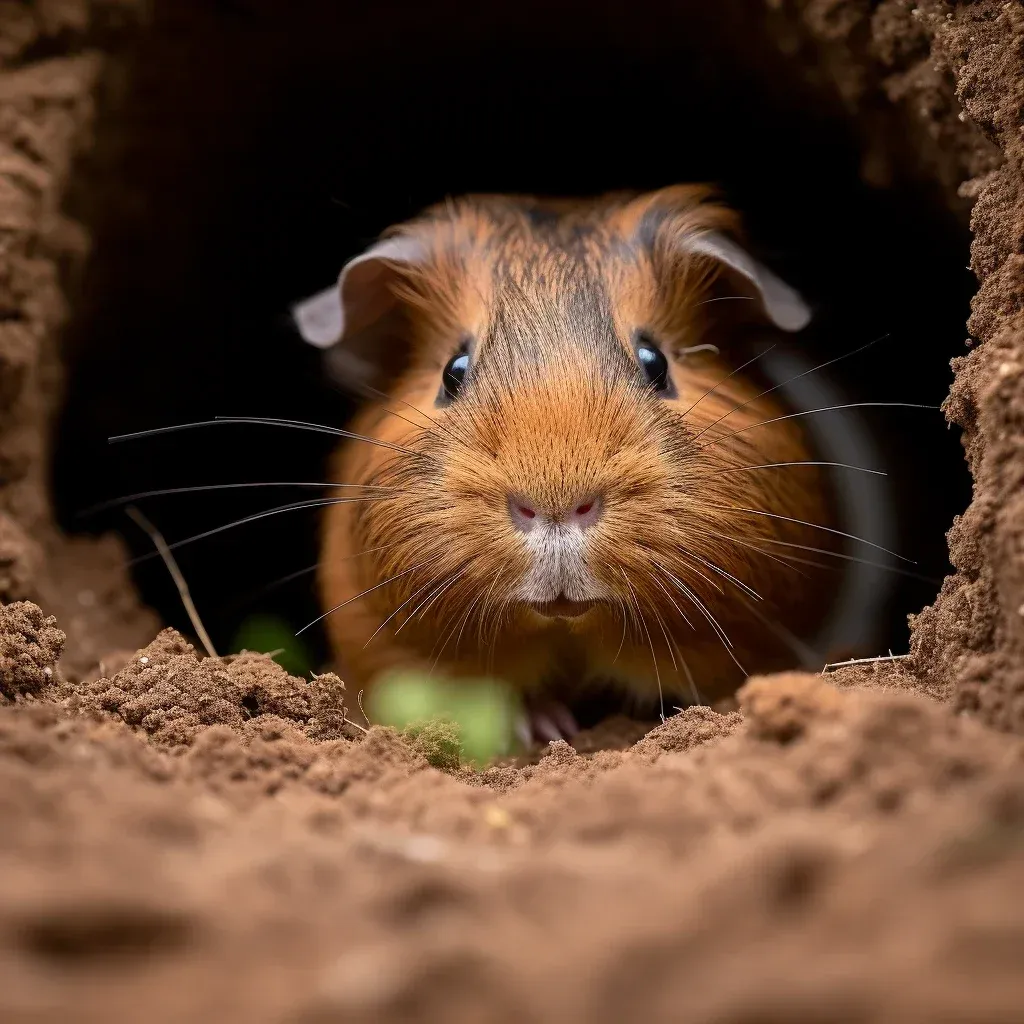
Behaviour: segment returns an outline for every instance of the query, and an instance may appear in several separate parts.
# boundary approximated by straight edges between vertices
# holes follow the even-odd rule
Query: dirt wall
[[[136,646],[151,637],[157,620],[139,608],[126,572],[123,548],[112,536],[99,541],[66,539],[55,529],[49,496],[52,430],[65,385],[59,339],[68,314],[63,291],[88,254],[89,237],[62,209],[77,154],[89,144],[94,93],[103,67],[103,49],[135,24],[131,4],[67,2],[0,4],[0,379],[0,601],[31,599],[58,613],[70,637],[66,670],[80,673],[96,667],[101,656],[112,649]]]

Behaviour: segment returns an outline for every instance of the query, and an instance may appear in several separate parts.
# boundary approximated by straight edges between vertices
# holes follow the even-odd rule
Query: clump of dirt
[[[702,744],[727,736],[738,727],[742,720],[740,715],[735,712],[720,714],[709,708],[698,706],[687,709],[685,713],[673,716],[661,725],[648,733],[633,746],[634,753],[656,757],[664,753],[684,753]],[[575,747],[580,748],[580,741],[575,741]]]
[[[44,615],[39,607],[27,602],[0,605],[0,696],[11,699],[21,695],[36,693],[51,683],[66,640],[66,634],[57,628],[55,617]]]
[[[164,629],[153,642],[133,656],[111,677],[102,675],[76,686],[67,684],[59,690],[78,712],[108,714],[142,730],[157,743],[170,748],[190,746],[201,729],[218,724],[237,728],[252,719],[269,715],[298,725],[311,739],[329,739],[341,736],[346,722],[345,685],[334,673],[326,673],[307,681],[291,677],[280,665],[264,656],[245,652],[222,661],[215,659],[198,660],[194,647],[173,629]]]
[[[834,717],[840,711],[841,701],[838,692],[813,675],[791,674],[772,678],[750,679],[740,694],[740,705],[749,720],[754,735],[785,743],[799,737],[815,719]]]

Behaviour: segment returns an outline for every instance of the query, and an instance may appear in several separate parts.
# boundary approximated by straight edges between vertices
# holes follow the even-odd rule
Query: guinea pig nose
[[[509,497],[509,506],[513,524],[520,532],[528,532],[535,524],[537,516],[537,510],[527,501],[515,495]]]
[[[511,519],[516,529],[525,533],[537,528],[549,528],[557,525],[566,526],[575,526],[581,529],[587,529],[599,520],[602,510],[602,502],[600,496],[594,495],[567,506],[553,514],[549,512],[539,512],[536,506],[531,500],[520,495],[510,495],[508,500]]]
[[[576,505],[564,518],[565,522],[574,524],[583,529],[589,528],[599,519],[602,509],[602,502],[599,496],[595,495]]]

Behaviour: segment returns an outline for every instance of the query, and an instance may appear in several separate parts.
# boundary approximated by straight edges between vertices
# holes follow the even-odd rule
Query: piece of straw
[[[184,607],[197,635],[211,658],[217,658],[218,656],[190,595],[187,583],[172,553],[163,536],[141,511],[134,506],[129,506],[125,513],[142,529],[147,533],[165,564],[177,588]]]

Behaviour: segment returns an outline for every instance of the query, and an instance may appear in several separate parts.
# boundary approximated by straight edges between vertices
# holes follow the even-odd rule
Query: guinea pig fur
[[[702,186],[678,186],[650,194],[573,202],[479,195],[448,202],[395,229],[344,268],[338,286],[295,312],[304,334],[330,351],[345,378],[380,388],[348,427],[356,436],[339,445],[329,479],[340,483],[324,516],[319,585],[330,643],[350,687],[367,688],[387,669],[420,667],[454,678],[499,675],[530,700],[571,700],[590,686],[614,687],[631,707],[656,710],[728,696],[748,674],[792,664],[787,637],[808,635],[828,609],[826,580],[808,549],[832,549],[834,509],[802,427],[739,356],[751,336],[803,327],[809,315],[798,295],[745,254],[737,216]]]

